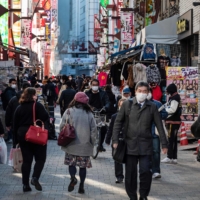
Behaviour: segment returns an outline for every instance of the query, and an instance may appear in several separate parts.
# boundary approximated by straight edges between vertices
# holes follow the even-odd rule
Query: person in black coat
[[[72,88],[71,82],[69,81],[66,82],[67,87],[66,90],[64,90],[61,94],[60,99],[59,97],[59,101],[61,112],[61,117],[62,117],[65,111],[68,107],[72,100],[73,100],[76,93],[77,92],[73,89]]]
[[[0,120],[0,137],[4,137],[4,131],[5,133],[4,129],[1,119]]]
[[[33,125],[34,121],[33,116],[33,106],[35,102],[35,119],[39,119],[45,123],[49,118],[49,116],[43,105],[37,102],[36,103],[37,97],[36,90],[33,88],[26,88],[21,97],[19,101],[20,105],[16,110],[14,116],[13,124],[14,124],[13,132],[14,146],[15,146],[19,143],[22,153],[23,158],[22,171],[22,175],[23,191],[26,192],[31,191],[31,189],[29,183],[29,177],[30,175],[33,158],[35,158],[35,164],[31,182],[32,186],[33,184],[37,190],[41,191],[43,189],[42,188],[39,182],[39,179],[45,163],[46,159],[46,155],[47,145],[40,145],[26,141],[25,136],[30,126]],[[41,126],[41,122],[40,124],[38,123],[37,125]]]
[[[22,88],[23,90],[18,92],[14,97],[10,100],[6,109],[5,118],[6,129],[9,131],[14,132],[12,131],[13,121],[13,114],[14,114],[16,109],[20,104],[19,105],[19,100],[21,96],[21,95],[26,88],[31,87],[30,83],[26,82],[24,82]]]
[[[119,163],[118,164],[115,160],[115,169],[116,183],[122,183],[124,178],[123,171],[123,165]],[[107,132],[106,139],[105,141],[107,145],[110,145],[111,142],[113,129],[114,125],[117,115],[117,113],[113,114],[115,115],[112,115],[110,124]],[[118,103],[118,105],[119,111],[124,101],[126,101],[126,99],[120,99]],[[122,130],[123,131],[123,126],[121,132],[120,130],[119,139],[121,138],[124,138],[123,134]]]

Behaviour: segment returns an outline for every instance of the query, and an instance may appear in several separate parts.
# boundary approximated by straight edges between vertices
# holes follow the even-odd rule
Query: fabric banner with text
[[[31,20],[27,19],[22,19],[21,22],[21,38],[20,43],[22,47],[31,48],[31,34],[32,36],[31,31]]]

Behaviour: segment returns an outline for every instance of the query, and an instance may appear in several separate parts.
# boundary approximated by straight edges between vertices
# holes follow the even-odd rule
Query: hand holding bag
[[[63,128],[59,135],[57,144],[60,146],[64,146],[64,147],[71,143],[76,137],[75,132],[75,130],[72,124],[72,123],[71,121],[71,125],[69,121],[70,121],[70,113],[69,108],[67,112],[67,113],[69,117],[69,119],[68,119],[66,124]]]
[[[33,143],[41,145],[46,145],[48,140],[48,130],[44,129],[44,124],[41,120],[35,120],[35,102],[33,105],[33,124],[35,125],[31,125],[29,128],[29,129],[26,134],[25,139],[25,140],[30,142]],[[39,121],[42,123],[42,129],[41,127],[36,125],[36,123]]]

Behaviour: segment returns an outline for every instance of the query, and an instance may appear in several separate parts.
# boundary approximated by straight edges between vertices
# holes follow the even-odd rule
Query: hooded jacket
[[[169,115],[166,121],[166,123],[175,124],[180,124],[181,122],[181,117],[180,119],[182,112],[181,99],[179,94],[177,93],[177,89],[176,85],[172,83],[172,84],[169,85],[166,90],[171,96],[170,95],[169,100],[165,106],[168,114]]]
[[[142,65],[144,64],[137,63],[133,68],[133,75],[134,83],[137,83],[141,81],[147,82],[146,71],[146,66]]]

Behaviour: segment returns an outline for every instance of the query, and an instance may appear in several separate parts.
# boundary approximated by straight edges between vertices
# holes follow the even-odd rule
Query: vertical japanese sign
[[[98,16],[96,13],[94,16],[94,42],[100,42],[100,38],[99,34],[101,29],[99,22],[97,18],[98,18]]]
[[[5,15],[0,16],[0,32],[2,40],[2,41],[4,44],[4,45],[8,44],[8,12],[4,14]],[[4,7],[8,9],[8,0],[1,0],[1,3],[0,4]]]
[[[46,49],[44,52],[44,76],[49,76],[50,74],[50,65],[51,51],[50,49]]]
[[[167,85],[173,83],[177,86],[178,92],[181,98],[182,108],[182,114],[181,118],[185,123],[186,131],[190,133],[190,128],[191,126],[198,117],[198,68],[196,67],[168,67],[166,68],[167,76]]]
[[[133,29],[134,31],[133,24],[134,20],[133,19],[133,13],[127,12],[122,12],[121,15],[121,44],[131,44],[132,42],[133,37],[134,39],[134,33]]]
[[[55,33],[58,27],[58,9],[57,2],[58,4],[57,0],[51,0],[51,3],[52,7],[51,5],[52,10],[51,15],[51,30]]]
[[[30,48],[31,46],[31,27],[32,25],[31,20],[27,19],[22,19],[21,22],[21,39],[20,43],[22,47],[25,47]]]
[[[119,16],[120,18],[121,14],[121,8],[123,8],[123,4],[124,6],[123,1],[124,0],[117,0],[117,16]],[[117,28],[120,29],[121,29],[121,21],[119,20],[117,20]]]

